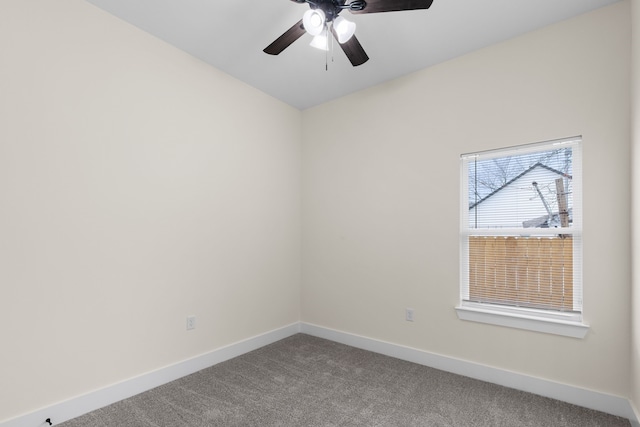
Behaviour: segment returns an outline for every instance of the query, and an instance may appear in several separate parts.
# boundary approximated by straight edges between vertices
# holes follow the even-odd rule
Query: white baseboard
[[[46,427],[45,419],[50,418],[55,425],[198,371],[280,340],[300,332],[419,364],[551,398],[630,419],[633,427],[640,427],[640,423],[631,403],[625,398],[554,382],[440,355],[404,346],[331,329],[307,323],[296,323],[249,338],[167,367],[70,399],[0,423],[0,427]]]
[[[453,373],[532,393],[629,419],[634,427],[640,427],[638,420],[630,402],[625,398],[555,382],[453,358],[431,353],[413,348],[382,341],[306,323],[301,323],[300,332],[355,347]]]
[[[55,425],[156,387],[264,346],[300,332],[300,323],[295,323],[290,325],[255,336],[175,364],[124,381],[41,409],[0,423],[0,427],[44,427],[49,425],[44,421],[49,417],[54,425]]]

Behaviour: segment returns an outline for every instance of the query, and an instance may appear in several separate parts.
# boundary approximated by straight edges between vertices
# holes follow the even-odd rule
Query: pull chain
[[[328,71],[328,60],[329,40],[329,22],[327,22],[326,25],[326,31],[325,52],[325,71]]]

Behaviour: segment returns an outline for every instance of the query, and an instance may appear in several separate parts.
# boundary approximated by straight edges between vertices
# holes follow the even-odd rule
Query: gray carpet
[[[64,427],[97,426],[129,427],[148,426],[158,427],[191,426],[369,426],[533,427],[604,427],[631,426],[628,420],[554,400],[445,372],[302,334],[298,334],[283,340],[59,425]]]

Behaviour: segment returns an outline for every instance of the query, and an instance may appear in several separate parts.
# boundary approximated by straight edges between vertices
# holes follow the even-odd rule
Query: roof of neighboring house
[[[572,176],[556,169],[550,167],[539,162],[538,162],[533,165],[515,177],[510,180],[500,187],[493,191],[489,194],[478,201],[469,205],[469,211],[484,201],[488,199],[528,173],[537,167],[541,167],[557,174],[563,177],[567,178],[572,179]]]

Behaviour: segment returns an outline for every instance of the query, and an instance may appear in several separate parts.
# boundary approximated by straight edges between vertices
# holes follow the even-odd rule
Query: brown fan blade
[[[355,14],[374,13],[423,9],[428,9],[434,1],[432,0],[366,0],[366,6],[361,10],[349,10]]]
[[[303,26],[303,22],[304,21],[300,20],[268,46],[263,50],[265,53],[273,55],[278,55],[289,46],[304,34],[305,34],[305,30]]]
[[[370,59],[357,39],[354,34],[348,41],[343,44],[338,43],[354,67],[363,64]],[[337,34],[332,26],[331,28],[332,32],[337,42],[338,39]]]

